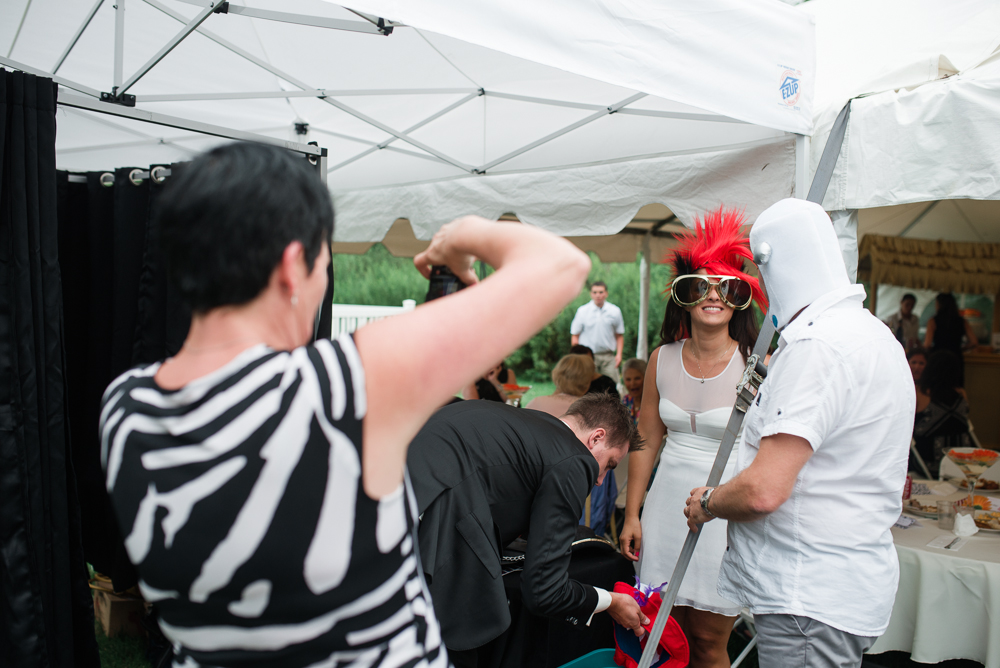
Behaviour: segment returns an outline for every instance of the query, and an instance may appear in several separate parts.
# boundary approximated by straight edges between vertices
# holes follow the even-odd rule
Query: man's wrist
[[[708,517],[713,518],[718,517],[710,510],[709,505],[711,497],[716,488],[708,487],[703,493],[700,500],[700,504],[703,511]]]

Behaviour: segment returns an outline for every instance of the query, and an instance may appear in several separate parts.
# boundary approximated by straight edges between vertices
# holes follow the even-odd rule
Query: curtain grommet
[[[153,181],[158,184],[162,184],[171,174],[171,169],[161,166],[155,166],[150,171],[150,176]]]
[[[115,180],[114,173],[106,172],[101,174],[99,178],[99,182],[102,186],[107,188],[114,186]]]
[[[144,174],[143,170],[138,169],[134,169],[130,171],[128,178],[135,187],[140,185],[144,182],[146,174]]]

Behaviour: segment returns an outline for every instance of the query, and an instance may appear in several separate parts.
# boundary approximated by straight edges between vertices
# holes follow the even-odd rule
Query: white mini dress
[[[642,540],[637,571],[642,583],[657,586],[669,580],[688,532],[686,520],[683,511],[691,490],[706,483],[734,404],[737,386],[743,371],[743,359],[737,348],[722,373],[703,381],[685,371],[682,358],[685,340],[661,346],[657,364],[657,388],[659,392],[659,414],[668,432],[654,480],[646,498],[641,518]],[[730,616],[739,615],[740,605],[718,595],[717,588],[720,567],[727,544],[727,521],[716,519],[701,526],[701,534],[675,604]],[[723,473],[722,482],[729,480],[735,473],[737,451],[735,446]]]

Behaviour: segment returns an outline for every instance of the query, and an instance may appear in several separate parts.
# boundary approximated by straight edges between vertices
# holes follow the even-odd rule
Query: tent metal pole
[[[216,3],[212,2],[195,16],[192,20],[165,45],[143,66],[115,91],[116,95],[121,95],[129,89],[175,48],[211,15],[217,11]],[[116,76],[119,74],[116,69]]]
[[[211,101],[280,98],[338,97],[355,96],[400,95],[456,95],[460,94],[478,96],[479,90],[472,88],[451,88],[447,89],[402,89],[336,90],[320,89],[217,93],[167,94],[136,95],[137,102]]]
[[[74,47],[77,43],[79,39],[88,27],[104,0],[97,0],[78,29],[60,57],[52,70],[53,74],[57,73]]]
[[[937,200],[932,202],[912,221],[896,236],[903,237],[920,222],[921,222],[928,213],[936,207],[940,200]]]
[[[322,101],[343,111],[353,116],[426,152],[437,157],[443,161],[467,172],[474,173],[473,167],[450,157],[443,153],[421,142],[410,137],[404,132],[397,131],[386,125],[336,100],[325,97]]]
[[[188,148],[168,139],[152,136],[146,138],[128,142],[122,142],[113,144],[93,145],[82,147],[76,147],[65,149],[59,149],[58,154],[64,155],[94,151],[155,145],[166,145],[193,156],[198,154],[198,151]]]
[[[308,85],[291,75],[273,66],[231,42],[202,27],[198,27],[196,31],[234,53],[286,81],[304,90],[315,90],[315,87]],[[148,4],[180,22],[186,24],[188,20],[186,17],[156,0],[143,0]]]
[[[694,113],[636,109],[626,109],[622,108],[618,112],[619,114],[649,116],[685,120],[734,123],[746,124],[746,122],[728,117],[709,113]],[[572,102],[490,91],[486,91],[486,96],[531,103],[596,111],[607,109],[605,105]]]
[[[326,98],[320,98],[325,102],[348,113],[365,122],[441,159],[445,162],[471,173],[473,168],[449,157],[424,144],[395,131],[390,128],[339,102]],[[289,74],[265,62],[232,43],[198,26],[196,30],[210,39],[277,76],[304,90],[315,90],[315,88],[301,81]],[[156,0],[143,0],[148,4],[167,14],[178,21],[185,22],[185,18]]]
[[[625,108],[617,112],[624,115],[632,115],[695,121],[723,123],[744,124],[749,124],[748,122],[720,115],[715,115],[706,113],[696,114],[698,113],[675,112],[654,110],[634,109]]]
[[[100,98],[100,92],[95,89],[89,87],[28,65],[6,58],[0,57],[0,65],[12,68],[30,74],[50,78],[55,82],[65,87],[95,98]]]
[[[214,125],[186,119],[94,100],[80,96],[68,94],[60,94],[57,103],[62,106],[91,111],[194,132],[229,139],[269,144],[310,156],[321,157],[326,150],[319,147]]]
[[[403,131],[403,134],[408,135],[427,124],[454,110],[475,98],[482,95],[483,91],[480,90],[446,107]],[[381,149],[402,150],[388,146],[398,138],[394,137],[380,144],[373,144],[371,148],[344,161],[329,169],[329,173],[333,172]],[[423,157],[433,157],[406,151],[405,153]]]
[[[32,2],[32,0],[28,0],[26,4],[16,32],[7,53],[7,57],[10,57],[19,39],[20,33],[22,29]]]
[[[645,233],[642,240],[639,273],[640,271],[640,293],[639,297],[640,303],[636,357],[643,360],[648,360],[648,334],[649,298],[651,271],[650,265],[651,255],[651,242],[652,231]]]
[[[795,153],[796,157],[794,190],[796,197],[800,197],[807,192],[808,186],[810,139],[807,135],[795,134]]]
[[[629,104],[647,96],[645,93],[637,93],[613,105],[604,108],[600,111],[531,143],[481,166],[474,172],[482,174],[500,164],[551,141],[572,131],[606,116],[617,112]]]
[[[260,19],[316,27],[372,34],[390,35],[392,28],[401,25],[376,17],[372,17],[344,8],[365,19],[365,22],[351,21],[311,15],[291,13],[260,9],[237,5],[231,5],[228,13],[237,14]],[[207,0],[179,0],[188,4],[203,7],[207,6]]]
[[[275,11],[235,5],[230,5],[229,13],[266,20],[331,29],[386,36],[392,32],[392,28],[379,29],[376,25],[366,22],[337,19]]]
[[[115,40],[114,55],[113,94],[117,94],[117,89],[121,86],[123,79],[123,61],[125,6],[125,0],[116,0],[115,11]]]

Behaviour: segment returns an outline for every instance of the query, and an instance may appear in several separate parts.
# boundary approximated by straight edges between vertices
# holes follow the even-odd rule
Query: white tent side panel
[[[891,91],[853,101],[848,132],[833,179],[823,204],[827,210],[854,209],[946,199],[1000,200],[1000,135],[997,131],[997,120],[1000,116],[1000,64],[999,60],[964,73],[910,90]]]
[[[749,221],[778,199],[791,196],[794,179],[794,137],[788,136],[782,139],[752,143],[723,150],[684,153],[580,167],[509,174],[497,174],[391,187],[333,192],[336,212],[335,240],[339,242],[380,241],[397,218],[409,218],[418,239],[429,239],[440,226],[456,217],[471,213],[495,220],[505,213],[514,213],[522,221],[565,236],[590,236],[616,234],[632,219],[642,204],[663,203],[685,224],[692,225],[695,217],[721,204],[745,209]]]
[[[790,6],[770,0],[659,0],[655,3],[638,3],[625,0],[577,0],[478,2],[463,0],[355,0],[350,7],[570,72],[770,128],[804,134],[812,133],[812,98],[815,81],[815,18]]]

